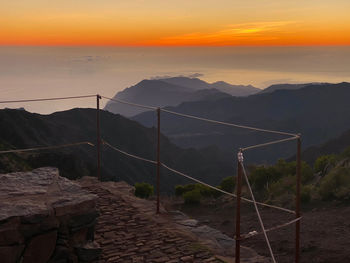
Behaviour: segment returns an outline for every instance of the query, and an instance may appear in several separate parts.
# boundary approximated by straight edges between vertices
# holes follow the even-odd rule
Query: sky
[[[284,83],[329,82],[335,83],[345,81],[350,82],[350,46],[291,47],[163,47],[21,47],[0,47],[0,100],[11,100],[84,95],[97,93],[112,97],[118,92],[143,80],[157,77],[180,76],[196,77],[209,82],[224,81],[234,84],[252,85],[259,88],[265,88],[271,84]],[[6,107],[17,108],[22,107],[33,112],[46,113],[78,107],[95,107],[95,98],[89,99],[34,103],[2,104],[0,108]],[[102,106],[107,102],[103,99]]]
[[[62,0],[58,1],[40,0],[0,0],[0,45],[7,46],[15,45],[26,46],[46,45],[51,46],[277,46],[334,45],[350,45],[350,0],[344,0],[230,0],[98,0]]]
[[[207,82],[224,81],[234,84],[243,84],[263,88],[276,83],[335,82],[350,81],[350,0],[165,0],[62,0],[58,1],[40,0],[0,0],[0,99],[25,99],[37,97],[68,96],[99,93],[110,96],[145,79],[161,76],[190,76],[197,75]],[[65,101],[56,103],[5,105],[0,107],[24,107],[32,111],[46,113],[75,107],[74,101]],[[81,107],[94,106],[94,101],[79,101]]]

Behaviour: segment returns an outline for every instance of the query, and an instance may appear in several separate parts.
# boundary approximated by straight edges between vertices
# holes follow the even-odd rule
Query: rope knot
[[[237,157],[238,155],[238,161],[242,163],[243,163],[244,157],[243,158],[243,153],[241,150],[239,151]]]

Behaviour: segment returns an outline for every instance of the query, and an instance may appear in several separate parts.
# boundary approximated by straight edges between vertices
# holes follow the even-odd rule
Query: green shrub
[[[200,184],[196,184],[195,187],[196,191],[198,189],[202,197],[211,197],[213,194],[213,192],[211,188],[207,186]]]
[[[144,183],[136,183],[135,186],[135,196],[142,198],[149,198],[152,194],[153,196],[154,188],[152,185],[143,182]]]
[[[339,159],[349,158],[350,156],[350,146],[348,147],[341,153],[339,157],[341,158]]]
[[[309,203],[311,200],[312,193],[313,187],[309,185],[308,185],[301,187],[301,202],[304,203]]]
[[[259,192],[263,191],[267,189],[267,185],[271,182],[275,172],[276,172],[274,167],[269,167],[259,166],[252,170],[252,171],[249,176],[249,179],[253,189],[255,192]]]
[[[314,177],[313,169],[305,162],[302,162],[301,165],[301,180],[302,184],[305,184],[311,181]]]
[[[223,195],[223,193],[219,191],[212,189],[211,188],[212,193],[212,197],[217,198]],[[220,185],[218,186],[215,187],[221,189],[222,189]]]
[[[185,204],[199,204],[201,200],[201,196],[202,197],[199,189],[195,189],[191,191],[189,191],[183,194],[183,199],[184,197]]]
[[[289,203],[292,201],[295,195],[295,176],[286,176],[275,182],[271,184],[270,185],[267,191],[267,194],[269,201],[280,204]]]
[[[186,184],[188,185],[184,185],[184,193],[194,190],[196,188],[196,184]]]
[[[175,195],[177,196],[181,196],[183,195],[185,191],[184,191],[185,189],[183,185],[176,185],[175,188]]]
[[[334,155],[322,155],[324,156],[319,156],[316,160],[314,164],[314,171],[317,172],[323,172],[327,165],[334,165],[336,162],[336,156]]]
[[[227,177],[222,180],[220,184],[220,188],[225,191],[231,193],[233,193],[235,188],[236,180],[235,180],[236,178],[232,176],[228,177]]]
[[[186,193],[190,192],[194,190],[198,190],[202,197],[215,197],[219,196],[217,191],[207,186],[200,184],[189,184],[185,185],[179,185],[175,186],[175,195],[178,196],[182,196]]]
[[[249,176],[250,181],[254,190],[258,193],[262,194],[268,190],[269,186],[275,183],[284,178],[291,176],[295,176],[296,172],[296,161],[291,162],[287,162],[284,160],[278,160],[276,164],[272,166],[264,167],[266,166],[259,166],[254,168],[251,172]],[[308,182],[313,179],[313,170],[306,162],[302,162],[301,165],[302,183],[304,184]]]
[[[319,190],[319,193],[322,199],[327,201],[330,200],[350,200],[350,168],[341,167],[337,169],[334,169],[322,179]]]

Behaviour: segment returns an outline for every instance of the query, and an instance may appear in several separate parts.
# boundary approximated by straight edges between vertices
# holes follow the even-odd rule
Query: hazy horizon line
[[[281,45],[281,44],[272,45],[274,44],[264,45],[175,45],[177,44],[171,45],[137,45],[139,44],[131,45],[105,44],[4,44],[0,43],[0,47],[110,47],[133,48],[153,48],[188,48],[209,47],[207,48],[216,47],[273,47],[350,47],[350,43],[346,44],[322,44],[324,43],[318,44],[290,44],[292,45],[285,44]]]

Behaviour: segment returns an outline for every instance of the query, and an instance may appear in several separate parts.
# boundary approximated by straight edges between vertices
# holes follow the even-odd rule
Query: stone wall
[[[74,182],[60,176],[57,168],[42,168],[27,172],[4,174],[0,174],[0,263],[12,263],[19,262],[23,263],[66,262],[92,262],[98,258],[100,249],[94,241],[94,228],[98,214],[96,207],[96,196],[87,192]]]

